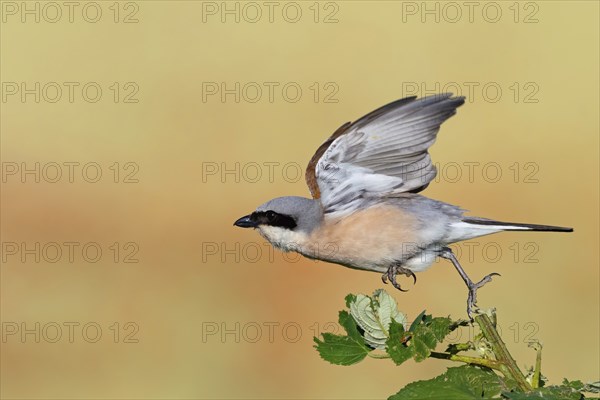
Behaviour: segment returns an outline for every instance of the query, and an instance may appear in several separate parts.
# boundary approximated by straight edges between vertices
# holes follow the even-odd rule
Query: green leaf
[[[394,299],[385,290],[379,289],[374,292],[372,296],[350,294],[346,296],[345,301],[351,312],[341,311],[339,315],[339,323],[345,328],[346,336],[327,333],[323,334],[321,339],[315,337],[316,347],[322,358],[334,364],[347,365],[356,363],[364,359],[372,349],[386,350],[391,359],[398,365],[411,358],[418,362],[422,361],[429,357],[438,344],[454,329],[462,325],[462,321],[453,321],[449,318],[441,317],[434,318],[423,311],[411,325],[411,331],[406,331],[406,317],[400,312]]]
[[[579,391],[583,389],[585,385],[584,384],[583,382],[579,380],[569,381],[568,379],[564,378],[562,384],[564,386],[568,387],[573,388]]]
[[[581,392],[598,392],[598,383],[592,383],[584,384],[581,380],[570,381],[564,378],[562,386],[551,386],[539,388],[527,393],[517,392],[503,392],[502,396],[507,399],[514,400],[533,400],[537,399],[554,400],[580,400],[586,398]]]
[[[451,332],[453,323],[451,319],[442,317],[433,318],[429,325],[434,335],[438,342],[443,341],[446,336]]]
[[[416,327],[413,333],[413,336],[411,340],[411,345],[415,348],[415,353],[414,357],[415,361],[420,362],[428,358],[431,353],[431,350],[435,349],[438,342],[433,332],[429,326],[422,324]]]
[[[381,289],[375,291],[371,297],[360,294],[354,297],[354,301],[350,302],[349,306],[351,314],[354,319],[364,332],[364,338],[368,345],[374,348],[381,349],[385,349],[387,340],[389,336],[389,326],[393,320],[402,324],[406,324],[406,317],[398,310],[396,302],[388,293]],[[351,298],[346,297],[347,305]]]
[[[414,320],[411,324],[410,328],[409,329],[410,332],[414,331],[415,327],[419,324],[422,323],[425,316],[426,310],[423,310]]]
[[[410,347],[405,344],[405,333],[404,326],[396,321],[392,321],[389,331],[390,335],[386,343],[386,350],[396,365],[399,365],[413,357],[414,353],[414,348]]]
[[[530,392],[522,393],[524,392],[503,392],[502,394],[503,398],[514,400],[534,400],[538,399],[553,400],[579,400],[584,398],[582,394],[572,387],[562,386],[549,386],[536,389]]]
[[[362,347],[351,338],[347,336],[336,335],[329,333],[323,333],[323,341],[322,341],[315,337],[314,339],[317,345],[315,346],[320,355],[324,360],[337,365],[351,365],[360,362],[366,357],[368,350]]]
[[[348,294],[345,298],[346,307],[350,308],[350,305],[357,300],[356,299],[357,296],[353,294]]]
[[[600,381],[595,381],[597,382],[590,382],[585,384],[582,390],[583,391],[593,393],[600,393]]]
[[[551,386],[539,388],[527,393],[519,392],[503,392],[502,394],[503,398],[514,400],[533,400],[537,399],[556,400],[578,400],[586,398],[581,392],[597,392],[597,384],[593,383],[584,384],[581,380],[570,381],[564,378],[561,386]]]
[[[465,365],[465,366],[450,368],[443,374],[435,378],[428,380],[415,382],[407,385],[396,394],[390,397],[389,400],[438,399],[441,400],[455,400],[490,399],[497,398],[501,391],[501,378],[491,370],[473,366]]]
[[[364,344],[364,340],[360,332],[359,332],[355,321],[350,314],[346,311],[339,311],[338,321],[344,329],[348,335],[350,337],[361,344],[364,348],[368,347]]]
[[[398,364],[406,361],[407,357],[412,357],[418,362],[425,360],[437,346],[452,330],[460,326],[460,321],[454,323],[450,318],[442,317],[438,317],[434,318],[430,315],[421,313],[412,324],[407,335],[403,331],[401,338],[403,342],[400,346],[392,337],[386,342],[388,351],[392,359]],[[404,343],[408,340],[408,343]]]
[[[595,382],[591,382],[584,384],[581,380],[570,381],[565,378],[562,383],[564,385],[575,389],[581,392],[600,393],[600,381]]]
[[[355,322],[351,316],[345,311],[339,312],[339,323],[346,331],[348,335],[346,336],[327,333],[322,333],[323,341],[315,337],[316,348],[322,358],[330,363],[340,365],[351,365],[362,361],[367,355],[370,350],[365,344],[362,336],[358,330]]]
[[[424,360],[430,356],[432,350],[434,350],[439,342],[443,341],[446,336],[450,333],[450,329],[452,325],[452,321],[448,318],[439,317],[433,318],[429,315],[424,315],[422,318],[423,323],[417,324],[414,328],[412,340],[412,344],[415,350],[415,361],[419,362]]]

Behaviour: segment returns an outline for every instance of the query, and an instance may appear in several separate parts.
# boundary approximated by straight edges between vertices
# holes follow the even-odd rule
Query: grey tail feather
[[[462,220],[462,221],[470,224],[507,227],[503,230],[509,231],[516,230],[522,231],[524,230],[539,231],[562,232],[573,232],[573,228],[547,225],[542,225],[521,223],[505,222],[490,220],[491,219],[469,217]]]

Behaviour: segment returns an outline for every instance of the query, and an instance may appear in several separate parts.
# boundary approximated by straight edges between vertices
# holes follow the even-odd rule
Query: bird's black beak
[[[250,214],[246,216],[242,217],[235,221],[233,225],[244,228],[253,228],[257,227],[257,224],[251,219]]]

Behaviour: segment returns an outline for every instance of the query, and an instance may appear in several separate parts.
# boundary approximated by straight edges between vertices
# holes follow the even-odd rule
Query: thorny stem
[[[531,385],[526,381],[525,377],[519,368],[509,352],[497,331],[494,325],[487,314],[479,314],[474,318],[481,330],[484,336],[490,344],[496,359],[500,366],[499,370],[507,377],[512,378],[520,389],[525,392],[531,391],[532,389]]]
[[[495,356],[495,360],[465,356],[455,354],[432,352],[431,355],[432,358],[444,359],[487,367],[499,371],[505,376],[513,379],[521,390],[526,392],[532,390],[532,386],[527,381],[521,370],[520,370],[497,331],[495,325],[487,314],[480,314],[475,317],[475,321],[480,326],[483,336],[489,343]],[[536,363],[536,367],[533,380],[535,388],[539,382],[539,378],[541,366],[541,351],[538,351]]]
[[[449,353],[431,352],[431,358],[445,359],[453,361],[462,362],[469,364],[478,365],[497,370],[501,370],[501,365],[497,361],[488,359],[467,356],[463,356]]]
[[[493,369],[500,370],[500,365],[497,361],[488,359],[465,356],[441,352],[431,352],[430,357],[432,358],[443,359],[471,364],[478,365],[486,367]],[[382,359],[391,358],[389,354],[377,352],[373,351],[368,353],[369,357],[377,359]]]

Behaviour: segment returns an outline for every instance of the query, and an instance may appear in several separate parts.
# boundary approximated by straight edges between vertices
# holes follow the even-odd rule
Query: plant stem
[[[503,342],[494,325],[487,314],[478,314],[475,318],[484,336],[490,344],[500,368],[499,369],[505,376],[513,379],[521,390],[525,392],[531,391],[532,389],[531,385],[526,381],[525,377],[519,368]]]
[[[391,358],[391,356],[384,352],[372,351],[367,353],[368,356],[375,359],[386,359]]]
[[[459,355],[447,353],[431,352],[431,358],[445,359],[453,361],[463,362],[469,364],[478,365],[497,370],[501,370],[501,364],[494,360]]]
[[[531,345],[537,352],[536,361],[536,363],[532,380],[532,384],[533,388],[539,388],[541,385],[541,372],[542,350],[542,345],[538,342]]]

